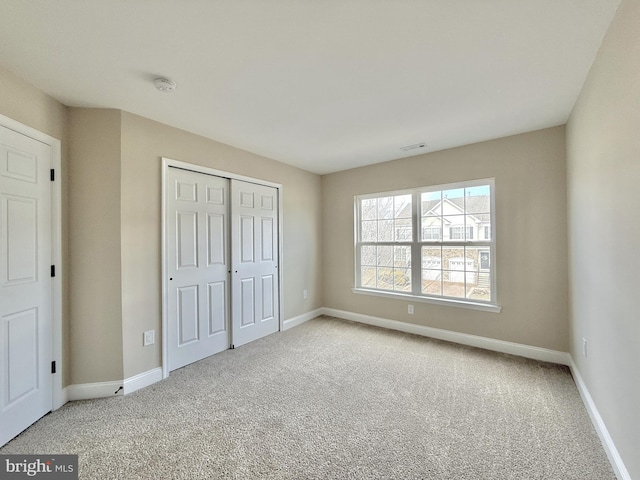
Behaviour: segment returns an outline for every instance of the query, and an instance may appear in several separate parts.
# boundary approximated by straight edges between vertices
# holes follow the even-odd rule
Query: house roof
[[[466,206],[466,211],[470,213],[490,213],[490,196],[486,195],[473,195],[473,196],[450,198],[445,198],[445,201],[451,203],[462,213]],[[435,210],[441,202],[440,200],[422,201],[422,212],[433,212],[434,215],[438,215],[441,213]]]

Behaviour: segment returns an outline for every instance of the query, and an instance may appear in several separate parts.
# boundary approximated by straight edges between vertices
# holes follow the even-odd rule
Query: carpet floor
[[[321,316],[292,329],[213,356],[173,372],[169,378],[127,396],[72,402],[46,416],[1,449],[0,454],[78,454],[80,479],[581,479],[616,479],[567,367],[559,366]]]

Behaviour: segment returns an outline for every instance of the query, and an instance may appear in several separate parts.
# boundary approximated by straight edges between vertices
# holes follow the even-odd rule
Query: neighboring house
[[[491,240],[490,208],[490,195],[471,195],[467,196],[446,197],[436,200],[422,200],[422,212],[420,229],[422,242],[447,242],[482,242]],[[428,249],[422,256],[422,282],[441,279],[446,282],[489,287],[490,253],[488,248],[444,247],[441,252],[438,246],[433,255],[429,255]],[[410,226],[396,224],[396,238],[410,240],[412,234]],[[411,217],[411,204],[407,204],[397,218]],[[406,248],[406,264],[410,265],[410,250]]]
[[[468,240],[490,240],[490,197],[486,194],[473,196],[450,198],[444,198],[440,200],[422,201],[422,211],[427,213],[422,217],[422,240],[441,240],[445,241]],[[465,216],[465,208],[467,213]]]

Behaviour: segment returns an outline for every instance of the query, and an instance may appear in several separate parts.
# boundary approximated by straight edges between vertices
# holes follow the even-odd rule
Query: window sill
[[[409,301],[456,307],[489,312],[500,313],[503,308],[499,305],[468,301],[469,300],[459,300],[444,298],[426,297],[394,292],[386,292],[377,290],[373,290],[361,288],[353,288],[351,292],[358,294],[368,295]]]

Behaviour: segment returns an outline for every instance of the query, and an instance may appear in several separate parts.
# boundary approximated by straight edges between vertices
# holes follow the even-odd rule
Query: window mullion
[[[413,233],[412,242],[412,262],[411,266],[412,284],[412,293],[415,295],[420,295],[422,290],[421,285],[422,282],[421,277],[421,250],[420,246],[421,234],[421,223],[420,192],[416,190],[413,195],[412,216]]]

